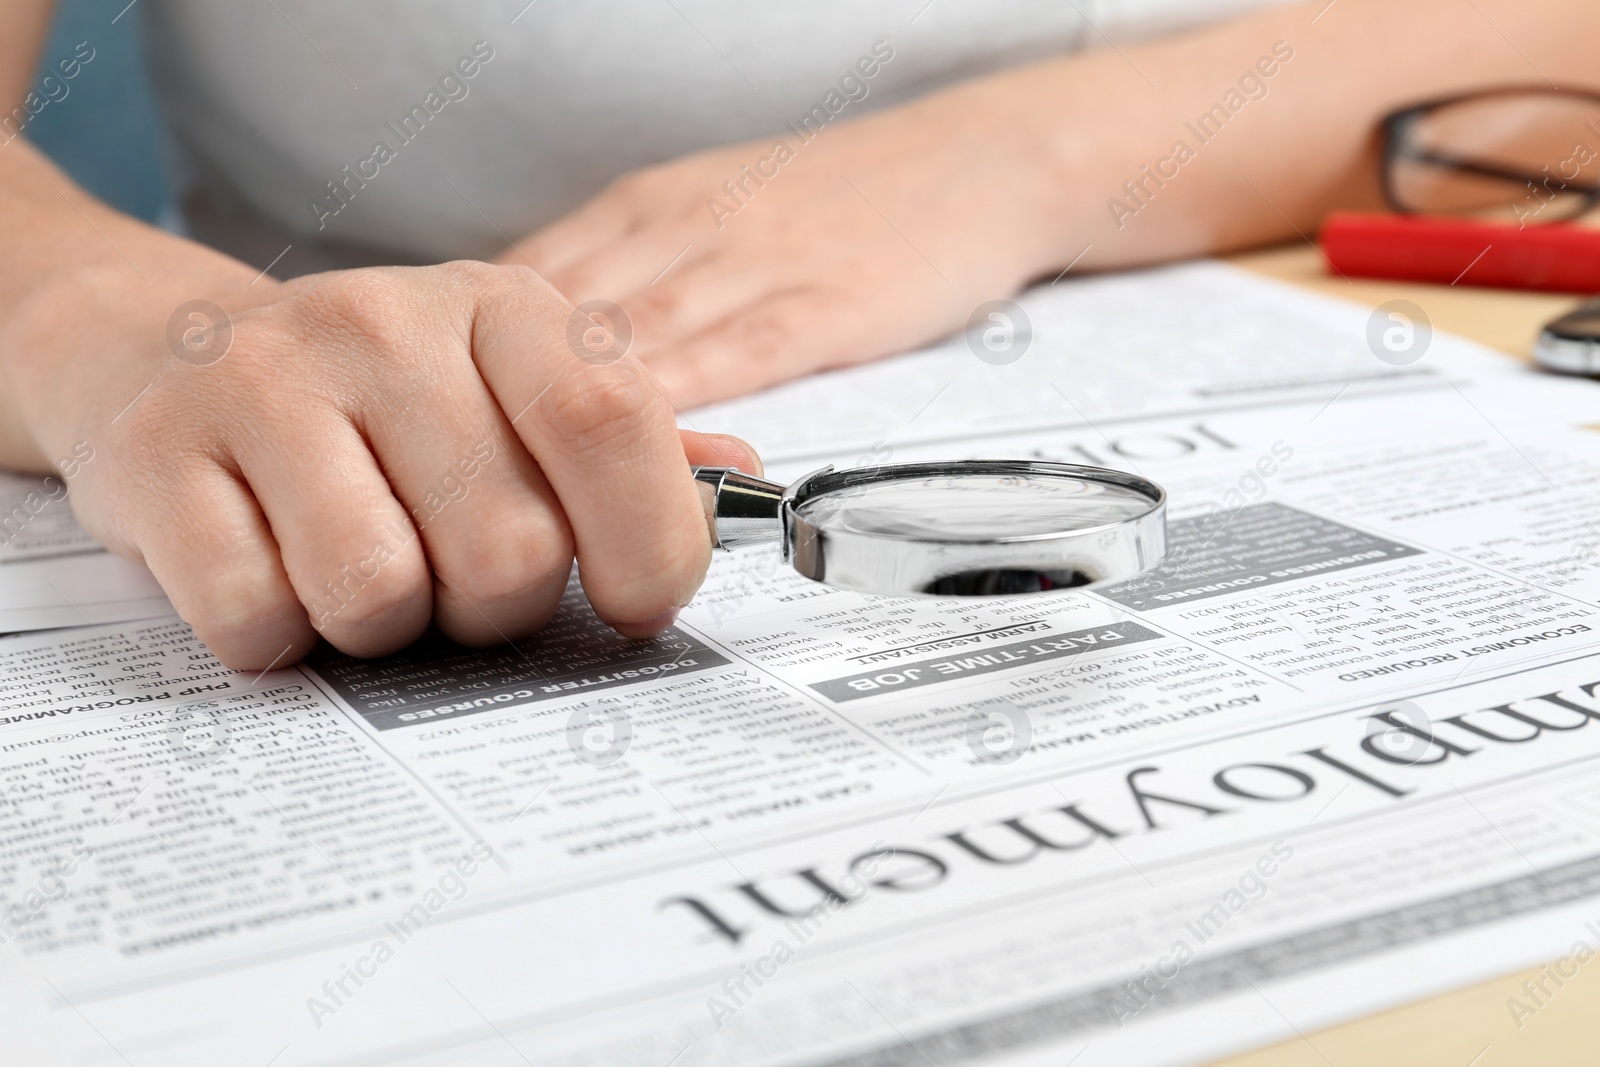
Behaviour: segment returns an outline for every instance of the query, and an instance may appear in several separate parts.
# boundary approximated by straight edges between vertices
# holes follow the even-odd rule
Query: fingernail
[[[673,624],[679,615],[679,609],[675,607],[661,613],[646,621],[634,623],[613,623],[613,628],[624,636],[636,640],[644,640],[653,637]]]

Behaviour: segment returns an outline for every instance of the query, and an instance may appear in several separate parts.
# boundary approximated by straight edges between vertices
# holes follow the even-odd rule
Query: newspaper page
[[[0,639],[0,1031],[9,1063],[603,1065],[1191,1064],[1538,962],[1586,960],[1600,949],[1600,557],[1600,446],[1573,425],[1596,394],[1586,383],[1550,383],[1447,338],[1399,371],[1367,349],[1367,311],[1296,295],[1217,267],[1090,281],[1029,297],[1037,347],[982,389],[942,350],[831,377],[840,402],[794,417],[814,381],[690,416],[704,429],[742,429],[789,473],[828,462],[1024,456],[1106,463],[1153,477],[1171,493],[1170,556],[1154,574],[1105,588],[999,601],[863,597],[806,581],[761,547],[720,556],[697,602],[656,641],[631,643],[605,630],[573,586],[554,625],[531,640],[486,652],[429,641],[388,659],[356,660],[325,650],[301,666],[254,676],[227,671],[172,617]],[[1106,332],[1140,290],[1170,312],[1107,367],[1059,341],[1052,328]],[[1165,323],[1200,322],[1219,303],[1244,321],[1272,306],[1269,330],[1216,363]],[[931,404],[944,365],[964,404],[994,413],[987,429]],[[1515,1022],[1548,1003],[1538,994],[1506,1005]],[[1049,410],[1038,379],[1062,385]]]
[[[93,457],[93,447],[85,443],[61,462],[62,474],[39,477],[19,475],[0,470],[0,633],[89,625],[168,615],[173,608],[146,568],[113,556],[92,539],[73,519],[68,501],[71,480]]]

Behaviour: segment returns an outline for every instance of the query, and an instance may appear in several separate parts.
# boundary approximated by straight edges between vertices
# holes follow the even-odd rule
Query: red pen
[[[1456,218],[1346,212],[1330,215],[1319,234],[1322,251],[1333,269],[1347,276],[1449,284],[1587,294],[1600,292],[1600,229],[1563,223],[1523,228]]]

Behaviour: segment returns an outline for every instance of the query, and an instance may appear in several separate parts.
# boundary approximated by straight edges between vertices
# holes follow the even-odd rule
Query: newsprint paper
[[[1171,555],[1156,574],[1098,590],[1003,601],[890,599],[841,593],[793,575],[765,548],[722,555],[696,603],[657,641],[628,642],[597,623],[574,584],[556,624],[534,639],[486,653],[433,642],[367,662],[324,651],[306,664],[253,677],[224,670],[173,616],[107,622],[0,639],[0,1059],[23,1065],[504,1065],[698,1067],[704,1065],[1191,1064],[1532,964],[1588,959],[1600,946],[1600,452],[1581,424],[1597,397],[1589,384],[1551,381],[1415,322],[1290,292],[1212,264],[1047,287],[948,345],[689,414],[695,427],[747,435],[785,478],[825,464],[1031,456],[1117,466],[1158,480],[1171,491]],[[1536,992],[1505,1007],[1519,1021],[1547,1003]]]

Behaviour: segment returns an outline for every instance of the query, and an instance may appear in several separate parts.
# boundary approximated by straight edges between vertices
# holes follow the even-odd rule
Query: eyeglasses
[[[1384,193],[1391,207],[1400,213],[1473,217],[1525,226],[1573,220],[1600,205],[1600,93],[1549,88],[1507,88],[1482,91],[1423,103],[1391,113],[1382,123]]]

